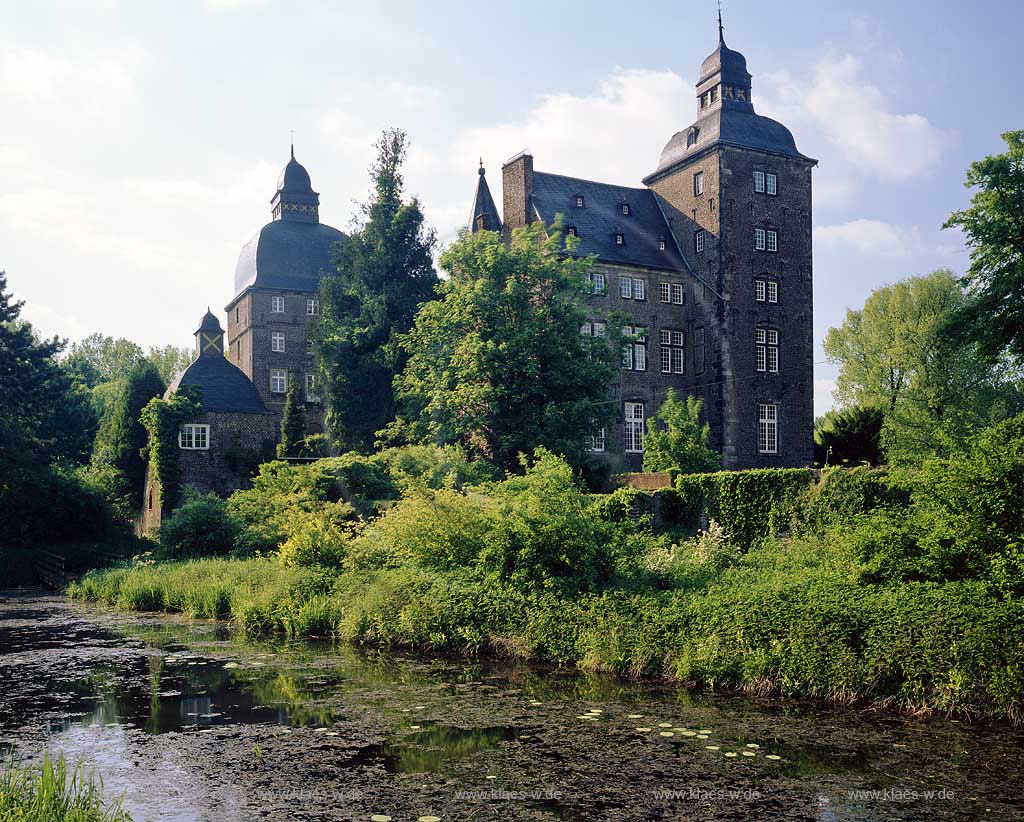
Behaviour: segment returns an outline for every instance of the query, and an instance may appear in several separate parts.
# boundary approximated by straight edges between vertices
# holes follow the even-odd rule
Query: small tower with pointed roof
[[[486,180],[486,172],[481,158],[479,162],[478,180],[472,206],[468,229],[472,233],[486,230],[493,231],[502,231],[502,222]]]

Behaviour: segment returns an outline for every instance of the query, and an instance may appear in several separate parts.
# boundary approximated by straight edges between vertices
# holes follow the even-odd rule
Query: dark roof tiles
[[[197,386],[201,389],[203,412],[226,412],[260,414],[270,414],[255,386],[242,371],[222,356],[201,356],[194,360],[169,386],[165,398],[183,386]]]
[[[686,269],[654,194],[648,189],[626,187],[541,172],[534,172],[533,187],[533,205],[539,218],[547,224],[552,224],[559,213],[563,214],[565,227],[574,226],[580,241],[576,253],[581,256],[596,254],[602,262],[677,270]],[[583,208],[576,205],[576,196],[584,197]],[[616,234],[622,234],[624,242],[619,246],[616,241]],[[624,215],[621,207],[629,205],[629,213]],[[659,247],[664,240],[665,250]]]
[[[322,223],[275,220],[264,226],[241,250],[235,273],[235,296],[248,287],[313,291],[318,290],[321,276],[335,270],[333,262],[333,248],[344,236],[341,231]]]

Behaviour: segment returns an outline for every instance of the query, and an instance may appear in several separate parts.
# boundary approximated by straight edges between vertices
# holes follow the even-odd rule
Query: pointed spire
[[[721,4],[721,0],[718,0],[718,23],[719,41],[720,45],[725,46],[724,35],[724,29],[722,21]]]
[[[475,194],[468,228],[471,234],[481,230],[501,231],[502,222],[485,178],[485,171],[481,157],[478,170],[478,182]]]
[[[294,128],[290,132],[290,149],[291,159],[293,160],[295,159],[294,148]]]

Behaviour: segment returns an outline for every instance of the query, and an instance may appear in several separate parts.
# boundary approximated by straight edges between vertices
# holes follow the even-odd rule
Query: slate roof
[[[756,114],[750,104],[727,105],[733,101],[726,101],[726,105],[718,107],[701,117],[690,127],[674,134],[664,148],[656,171],[643,180],[648,183],[661,173],[692,156],[718,144],[754,149],[785,156],[816,162],[798,151],[791,131],[776,120]],[[691,146],[686,146],[691,128],[697,129],[697,141]]]
[[[498,231],[502,229],[502,219],[495,204],[485,177],[485,170],[481,162],[478,174],[478,183],[471,211],[468,229],[471,233],[477,231],[477,217],[485,216],[485,225],[487,230]]]
[[[563,214],[565,227],[575,226],[580,242],[576,253],[582,256],[597,254],[602,262],[636,265],[673,270],[687,270],[653,192],[647,189],[626,187],[535,171],[533,177],[533,206],[539,219],[550,225],[559,213]],[[584,196],[584,207],[576,207],[576,195]],[[617,233],[623,234],[624,245],[616,245]],[[623,203],[629,204],[629,215],[622,214]],[[665,251],[659,249],[659,240],[665,240]]]
[[[208,309],[203,317],[196,333],[203,331],[223,334],[223,330],[217,317]]]
[[[317,291],[322,274],[335,271],[332,259],[334,245],[344,237],[342,232],[330,226],[317,222],[302,222],[276,219],[264,226],[242,249],[237,263],[234,282],[236,296],[249,287]]]
[[[200,386],[202,393],[203,412],[226,412],[260,414],[270,414],[255,386],[243,372],[221,355],[211,356],[199,356],[173,381],[165,394],[165,398],[183,386]]]

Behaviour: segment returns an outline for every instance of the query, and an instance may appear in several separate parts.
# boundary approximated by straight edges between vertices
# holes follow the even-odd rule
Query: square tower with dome
[[[235,272],[233,300],[226,306],[229,359],[249,377],[269,409],[280,419],[290,379],[298,380],[306,407],[307,429],[310,434],[323,432],[323,410],[308,331],[320,316],[319,279],[334,271],[334,246],[343,236],[342,232],[319,221],[319,194],[313,190],[307,170],[295,159],[293,147],[289,161],[280,174],[271,205],[272,218],[241,250]]]
[[[742,54],[726,47],[720,18],[718,47],[702,62],[696,88],[696,120],[669,139],[653,172],[643,179],[643,187],[621,186],[534,170],[534,157],[524,152],[502,166],[503,217],[499,215],[481,167],[468,230],[484,231],[499,226],[506,232],[539,219],[549,226],[561,214],[565,231],[579,237],[578,254],[598,257],[590,279],[589,316],[580,333],[604,334],[610,315],[625,316],[626,343],[618,382],[611,387],[617,410],[614,425],[592,432],[591,449],[615,470],[639,470],[643,464],[643,432],[670,390],[702,398],[713,444],[727,469],[808,466],[813,458],[813,389],[812,170],[817,161],[798,152],[792,133],[782,124],[754,112],[752,79]]]

